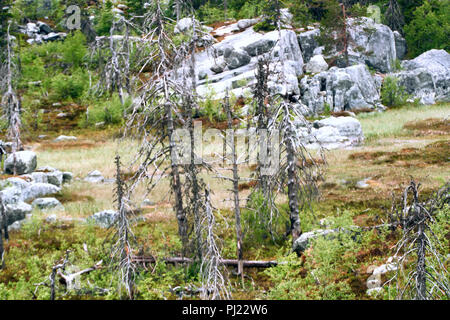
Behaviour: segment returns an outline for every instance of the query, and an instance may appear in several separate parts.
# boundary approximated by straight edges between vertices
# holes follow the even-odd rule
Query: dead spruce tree
[[[276,132],[280,132],[280,159],[279,166],[275,173],[271,177],[271,185],[277,189],[276,193],[283,193],[287,188],[287,194],[289,206],[289,217],[290,225],[286,234],[291,234],[293,243],[300,236],[302,232],[300,224],[300,211],[307,208],[314,197],[318,195],[318,191],[317,184],[322,175],[320,163],[324,163],[324,157],[321,149],[318,153],[320,160],[315,159],[308,150],[304,147],[301,136],[298,134],[297,125],[308,126],[309,124],[305,118],[290,105],[285,97],[280,103],[278,108],[275,112],[271,126],[271,131]]]
[[[205,190],[205,214],[201,222],[204,227],[205,240],[204,243],[203,253],[204,257],[200,269],[200,277],[202,284],[202,289],[200,297],[203,299],[216,300],[223,300],[230,299],[231,295],[228,289],[229,285],[223,274],[225,269],[223,264],[221,255],[217,243],[217,239],[215,231],[216,227],[216,223],[210,199],[209,192],[206,188]]]
[[[420,184],[418,185],[412,180],[410,185],[404,190],[400,205],[394,205],[392,217],[402,226],[403,235],[402,239],[398,242],[395,257],[397,256],[398,272],[389,282],[396,280],[397,284],[397,299],[414,299],[418,300],[441,299],[450,297],[450,289],[448,279],[448,272],[444,263],[445,259],[440,252],[446,252],[433,230],[433,226],[435,219],[436,212],[450,203],[450,184],[448,184],[440,190],[427,202],[421,202],[419,199],[419,192]],[[404,265],[409,264],[407,269],[411,270],[406,275]]]
[[[389,2],[388,7],[385,13],[385,17],[387,24],[392,30],[400,32],[402,34],[404,34],[403,28],[405,24],[404,17],[402,13],[401,9],[397,1],[398,0],[389,0]]]
[[[102,266],[102,260],[98,262],[94,265],[85,269],[72,273],[67,273],[67,268],[70,263],[69,257],[70,257],[71,250],[67,250],[64,257],[61,261],[52,266],[52,271],[48,277],[48,279],[40,283],[34,284],[35,288],[33,293],[33,297],[35,298],[39,288],[43,286],[50,288],[50,300],[56,300],[56,294],[58,289],[62,288],[58,286],[60,285],[64,286],[65,294],[74,289],[81,290],[76,288],[77,287],[76,283],[80,276],[90,273],[101,268]],[[104,288],[100,290],[105,291]],[[56,277],[59,276],[59,279]]]
[[[0,222],[1,220],[0,227],[0,270],[4,268],[5,267],[5,263],[4,254],[5,254],[4,249],[4,238],[7,242],[9,238],[8,231],[8,223],[7,219],[6,210],[3,201],[2,196],[0,196]]]
[[[247,130],[256,120],[256,126],[257,144],[253,145],[248,140],[248,155],[253,154],[256,147],[256,167],[252,178],[256,180],[256,186],[250,194],[248,199],[252,206],[247,208],[254,211],[260,224],[264,230],[267,230],[274,241],[276,237],[276,232],[274,229],[274,222],[280,213],[275,203],[276,194],[270,184],[270,175],[267,171],[273,164],[273,156],[277,156],[276,144],[279,142],[273,140],[274,138],[269,131],[269,123],[273,109],[274,95],[269,91],[268,84],[269,76],[273,71],[271,64],[272,54],[268,54],[258,60],[258,66],[256,74],[257,81],[255,87],[253,111],[248,120]],[[261,201],[251,201],[257,199]]]
[[[14,164],[15,162],[15,152],[23,149],[21,138],[21,102],[14,89],[14,77],[17,77],[17,69],[14,60],[15,60],[12,45],[10,33],[10,28],[11,24],[9,23],[7,30],[6,53],[5,62],[2,69],[2,82],[3,94],[1,102],[1,106],[3,110],[3,117],[6,118],[8,128],[7,137],[12,140],[12,152],[14,156]],[[14,165],[13,174],[16,174],[16,166]]]
[[[116,185],[115,192],[118,215],[114,227],[115,233],[113,237],[113,241],[114,243],[111,250],[111,266],[113,270],[117,275],[118,282],[119,286],[118,290],[121,295],[124,288],[129,299],[134,299],[135,267],[132,256],[133,246],[135,239],[130,224],[129,213],[131,210],[127,204],[126,187],[122,179],[121,170],[120,156],[118,154],[115,159],[116,169]]]
[[[143,42],[148,53],[141,65],[151,69],[151,78],[142,85],[140,104],[133,104],[127,127],[135,129],[137,134],[141,137],[141,143],[133,163],[139,163],[139,167],[133,177],[132,190],[145,179],[149,193],[167,173],[170,178],[171,192],[174,197],[174,209],[178,224],[178,231],[182,244],[182,254],[184,258],[188,252],[189,241],[188,236],[188,219],[183,200],[183,184],[180,171],[181,167],[178,155],[179,151],[176,144],[176,126],[183,121],[181,113],[181,98],[184,91],[183,84],[173,74],[182,63],[185,58],[185,50],[179,50],[172,40],[170,33],[173,29],[172,21],[165,16],[158,0],[148,7],[148,11],[144,17],[144,25],[148,32],[144,37]]]
[[[181,44],[179,50],[185,52],[186,58],[183,63],[180,74],[179,81],[183,83],[184,91],[181,98],[182,102],[181,107],[184,123],[184,127],[187,131],[189,138],[189,163],[184,167],[185,173],[185,183],[184,190],[186,201],[186,209],[188,218],[189,234],[193,234],[191,247],[193,251],[196,261],[202,261],[202,247],[201,218],[204,214],[205,205],[204,207],[205,199],[202,190],[205,190],[205,184],[199,173],[204,169],[209,171],[213,168],[203,160],[196,144],[200,142],[202,136],[195,136],[199,133],[195,129],[193,116],[198,108],[198,98],[196,90],[196,61],[195,56],[198,42],[205,34],[202,30],[200,25],[196,22],[194,14],[192,16],[193,26],[185,35],[187,39]],[[202,41],[202,45],[207,48],[210,44]]]
[[[227,123],[228,129],[226,142],[230,150],[228,157],[229,162],[231,162],[232,178],[222,177],[224,179],[230,180],[232,183],[233,200],[234,206],[236,238],[236,246],[238,265],[238,273],[243,279],[244,275],[243,264],[243,254],[242,233],[241,218],[239,194],[239,182],[240,180],[238,167],[239,161],[237,155],[235,136],[235,129],[233,125],[233,117],[228,94],[228,90],[227,90],[223,105],[223,107],[227,117]],[[227,157],[225,154],[224,157]]]
[[[141,31],[132,20],[128,20],[119,15],[113,18],[109,36],[96,37],[95,41],[91,46],[91,57],[95,54],[98,60],[98,67],[100,75],[99,80],[92,90],[99,95],[107,93],[112,94],[116,91],[123,106],[125,102],[125,98],[132,94],[133,80],[131,70],[131,52],[136,43],[139,39],[135,37],[131,38],[130,35],[131,30]]]

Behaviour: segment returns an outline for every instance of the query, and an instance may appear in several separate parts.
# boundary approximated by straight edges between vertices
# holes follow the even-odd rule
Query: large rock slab
[[[26,201],[32,200],[36,198],[57,193],[62,189],[52,184],[46,183],[33,183],[28,187],[22,190],[21,199],[21,200]]]
[[[301,90],[301,100],[309,109],[312,114],[319,114],[323,112],[327,103],[330,110],[335,112],[365,109],[374,109],[379,105],[380,101],[379,86],[376,80],[370,73],[366,65],[359,64],[354,66],[343,68],[332,67],[328,71],[312,76],[304,76],[301,80],[300,84]]]
[[[312,30],[298,34],[297,39],[298,37],[298,42],[303,55],[304,62],[307,63],[314,55],[314,50],[319,47],[319,43],[318,39],[320,35],[320,30],[318,29],[314,29],[316,30]]]
[[[407,53],[407,43],[405,39],[398,31],[394,31],[394,35],[395,41],[396,51],[397,59],[399,60],[403,60]]]
[[[25,219],[27,214],[30,214],[32,210],[32,206],[24,202],[21,201],[19,202],[5,205],[5,211],[7,219],[6,223],[8,227],[10,225],[17,221],[19,221]],[[0,217],[0,225],[3,225],[3,222],[1,214]]]
[[[407,93],[420,100],[421,104],[433,104],[438,101],[446,102],[450,102],[450,54],[443,50],[438,50],[434,49],[424,53],[412,60],[406,60],[401,63],[404,70],[393,75],[399,78],[398,85],[405,87]]]
[[[20,151],[13,154],[10,154],[5,161],[4,166],[5,173],[10,174],[14,174],[14,167],[17,175],[23,174],[27,174],[32,172],[36,169],[37,163],[37,159],[36,154],[32,151]]]
[[[232,95],[241,96],[247,91],[252,92],[251,88],[256,82],[255,76],[257,68],[257,61],[264,55],[271,55],[272,69],[272,75],[269,85],[271,91],[281,93],[290,92],[294,94],[299,94],[298,77],[303,74],[303,57],[295,33],[290,30],[281,30],[281,37],[277,30],[263,34],[256,32],[250,27],[241,32],[235,33],[240,28],[230,25],[215,31],[217,35],[224,33],[225,39],[221,42],[214,45],[210,48],[196,54],[197,79],[200,73],[204,79],[197,82],[197,93],[203,97],[211,97],[217,99],[223,98],[227,89],[231,90]],[[279,81],[279,74],[283,75],[286,81],[286,86]],[[236,87],[236,83],[245,83]],[[279,63],[283,60],[284,64]]]
[[[224,59],[229,69],[232,70],[246,65],[251,62],[251,58],[247,53],[247,52],[241,49],[235,49],[227,51],[226,51],[224,55]]]
[[[349,44],[349,56],[350,64],[357,63],[364,63],[378,71],[385,73],[392,72],[394,69],[394,64],[397,57],[395,36],[393,31],[386,25],[375,23],[373,19],[364,17],[357,19],[349,19],[348,25],[348,30],[350,39]],[[343,59],[338,59],[338,63],[344,63]]]
[[[322,72],[328,70],[328,65],[322,55],[314,55],[306,65],[306,72],[309,73],[313,73],[313,74]]]
[[[64,209],[63,205],[60,202],[60,201],[55,198],[51,197],[47,197],[43,198],[39,198],[35,199],[32,203],[32,206],[37,208],[41,210],[58,209]]]
[[[297,122],[297,134],[306,148],[313,149],[324,148],[329,150],[336,149],[345,149],[360,145],[364,141],[364,137],[361,124],[356,118],[350,117],[330,117],[319,121],[315,121],[312,126],[307,126],[301,121]]]

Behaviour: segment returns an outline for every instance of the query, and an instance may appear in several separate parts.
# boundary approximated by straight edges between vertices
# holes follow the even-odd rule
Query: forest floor
[[[321,197],[312,204],[313,212],[302,213],[302,228],[304,232],[320,228],[320,219],[351,219],[353,224],[361,226],[377,225],[387,221],[386,209],[390,208],[393,193],[398,196],[412,179],[421,183],[422,194],[426,197],[450,180],[450,104],[440,104],[435,106],[419,107],[410,105],[382,113],[358,114],[366,139],[363,145],[347,150],[334,150],[326,152],[327,165],[324,180],[320,185]],[[85,218],[101,210],[114,209],[113,183],[92,184],[82,180],[92,170],[98,170],[107,178],[115,178],[114,156],[118,152],[124,165],[132,161],[138,142],[131,140],[117,141],[115,128],[101,131],[77,130],[61,134],[78,136],[77,141],[53,143],[53,133],[43,140],[28,138],[27,144],[38,154],[38,166],[48,165],[63,171],[73,171],[75,179],[56,196],[64,204],[65,210],[48,212],[34,211],[34,218],[19,231],[11,233],[11,237],[6,246],[6,268],[0,272],[0,298],[33,298],[33,284],[43,281],[50,273],[51,265],[63,257],[66,249],[72,249],[79,268],[104,257],[103,241],[110,232],[90,225],[86,226],[75,221],[52,224],[44,221],[48,215],[55,214],[59,217]],[[146,218],[133,227],[141,253],[150,254],[159,257],[178,256],[180,247],[177,231],[177,224],[168,193],[170,184],[164,178],[160,185],[146,197],[144,185],[140,186],[135,194],[135,202],[139,204],[145,197],[155,204],[140,208],[139,215]],[[345,281],[353,289],[348,298],[367,299],[365,283],[369,275],[364,271],[368,266],[383,264],[392,253],[394,237],[389,241],[375,244],[371,247],[358,249],[357,258],[352,272],[334,277],[336,282]],[[204,180],[213,192],[212,203],[219,210],[218,221],[218,232],[223,245],[222,254],[224,258],[235,258],[234,220],[229,199],[228,183],[203,173]],[[142,292],[139,297],[145,299],[177,298],[169,289],[179,285],[186,285],[186,268],[163,266],[151,267],[137,288]],[[243,286],[238,278],[230,275],[233,297],[237,299],[272,298],[277,297],[271,289],[276,284],[274,275],[266,270],[249,270]],[[265,260],[282,259],[290,253],[290,240],[278,244],[246,238],[244,258]],[[109,277],[88,275],[88,280],[95,281],[97,287]],[[251,167],[241,167],[241,174],[248,177],[251,172]],[[242,183],[241,198],[245,198],[249,193],[247,186]],[[356,188],[356,183],[365,179],[368,186],[363,189]],[[80,293],[66,298],[90,298]],[[35,297],[47,298],[46,288]],[[304,278],[301,270],[308,271],[301,259],[300,276]],[[299,298],[289,294],[280,298]],[[131,171],[124,166],[125,177]],[[243,227],[246,234],[250,234],[248,228]],[[311,299],[318,296],[306,295]]]

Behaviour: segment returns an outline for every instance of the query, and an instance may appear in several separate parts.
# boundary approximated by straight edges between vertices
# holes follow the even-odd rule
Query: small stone
[[[102,175],[100,171],[96,170],[95,170],[91,172],[84,178],[84,181],[91,182],[91,183],[95,183],[104,182],[105,178]]]
[[[71,141],[74,141],[78,139],[74,136],[69,136],[61,135],[59,136],[53,140],[55,141],[53,142]]]
[[[142,201],[141,206],[143,207],[155,205],[156,204],[152,201],[148,199],[146,199]]]
[[[53,215],[50,215],[44,220],[49,223],[53,223],[57,221],[57,215],[55,214],[51,214]]]
[[[63,184],[66,183],[70,183],[72,181],[73,177],[73,173],[69,172],[63,172]]]
[[[64,207],[62,205],[56,198],[49,197],[47,198],[39,198],[35,199],[32,203],[32,206],[37,208],[41,210],[58,209],[64,209]]]
[[[103,210],[105,211],[98,212],[88,218],[87,221],[92,221],[97,225],[103,228],[108,228],[112,226],[116,220],[118,216],[117,212],[113,210]]]

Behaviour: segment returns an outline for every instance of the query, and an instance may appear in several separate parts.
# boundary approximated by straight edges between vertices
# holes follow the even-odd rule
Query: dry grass
[[[412,176],[422,183],[424,189],[429,190],[436,188],[450,179],[449,156],[449,134],[419,136],[415,134],[418,130],[428,130],[429,127],[440,123],[439,131],[447,130],[448,121],[442,124],[442,119],[450,115],[449,104],[428,107],[395,109],[379,114],[359,115],[366,135],[370,137],[365,145],[351,150],[336,150],[327,152],[327,167],[325,179],[321,186],[323,201],[345,207],[348,202],[372,203],[390,199],[392,192],[401,190]],[[114,157],[117,151],[125,165],[131,162],[137,147],[137,142],[133,140],[118,142],[112,138],[113,134],[109,131],[92,133],[86,132],[71,133],[79,137],[78,141],[59,143],[40,142],[33,145],[38,154],[38,166],[50,165],[61,170],[74,172],[76,179],[71,185],[65,187],[58,197],[65,207],[65,211],[57,213],[62,216],[85,217],[98,211],[113,208],[113,192],[114,184],[90,184],[82,180],[91,170],[99,170],[107,178],[114,178]],[[203,155],[210,155],[215,162],[216,173],[203,171],[201,175],[212,192],[211,196],[214,207],[225,210],[233,208],[230,194],[231,182],[217,178],[217,175],[230,175],[229,168],[221,168],[222,160],[214,155],[223,153],[222,140],[213,140],[203,145]],[[163,177],[160,183],[147,195],[145,185],[139,185],[133,195],[133,202],[139,206],[143,198],[149,198],[156,205],[143,208],[143,214],[149,221],[173,223],[174,216],[172,212],[168,177]],[[242,181],[239,186],[243,206],[254,182]],[[256,165],[240,165],[240,177],[249,178]],[[370,177],[368,189],[361,190],[354,187],[355,182]],[[124,177],[129,178],[134,171],[124,167]],[[240,146],[237,153],[242,157],[245,150]],[[351,181],[345,185],[342,180]],[[357,221],[364,224],[369,222]]]

